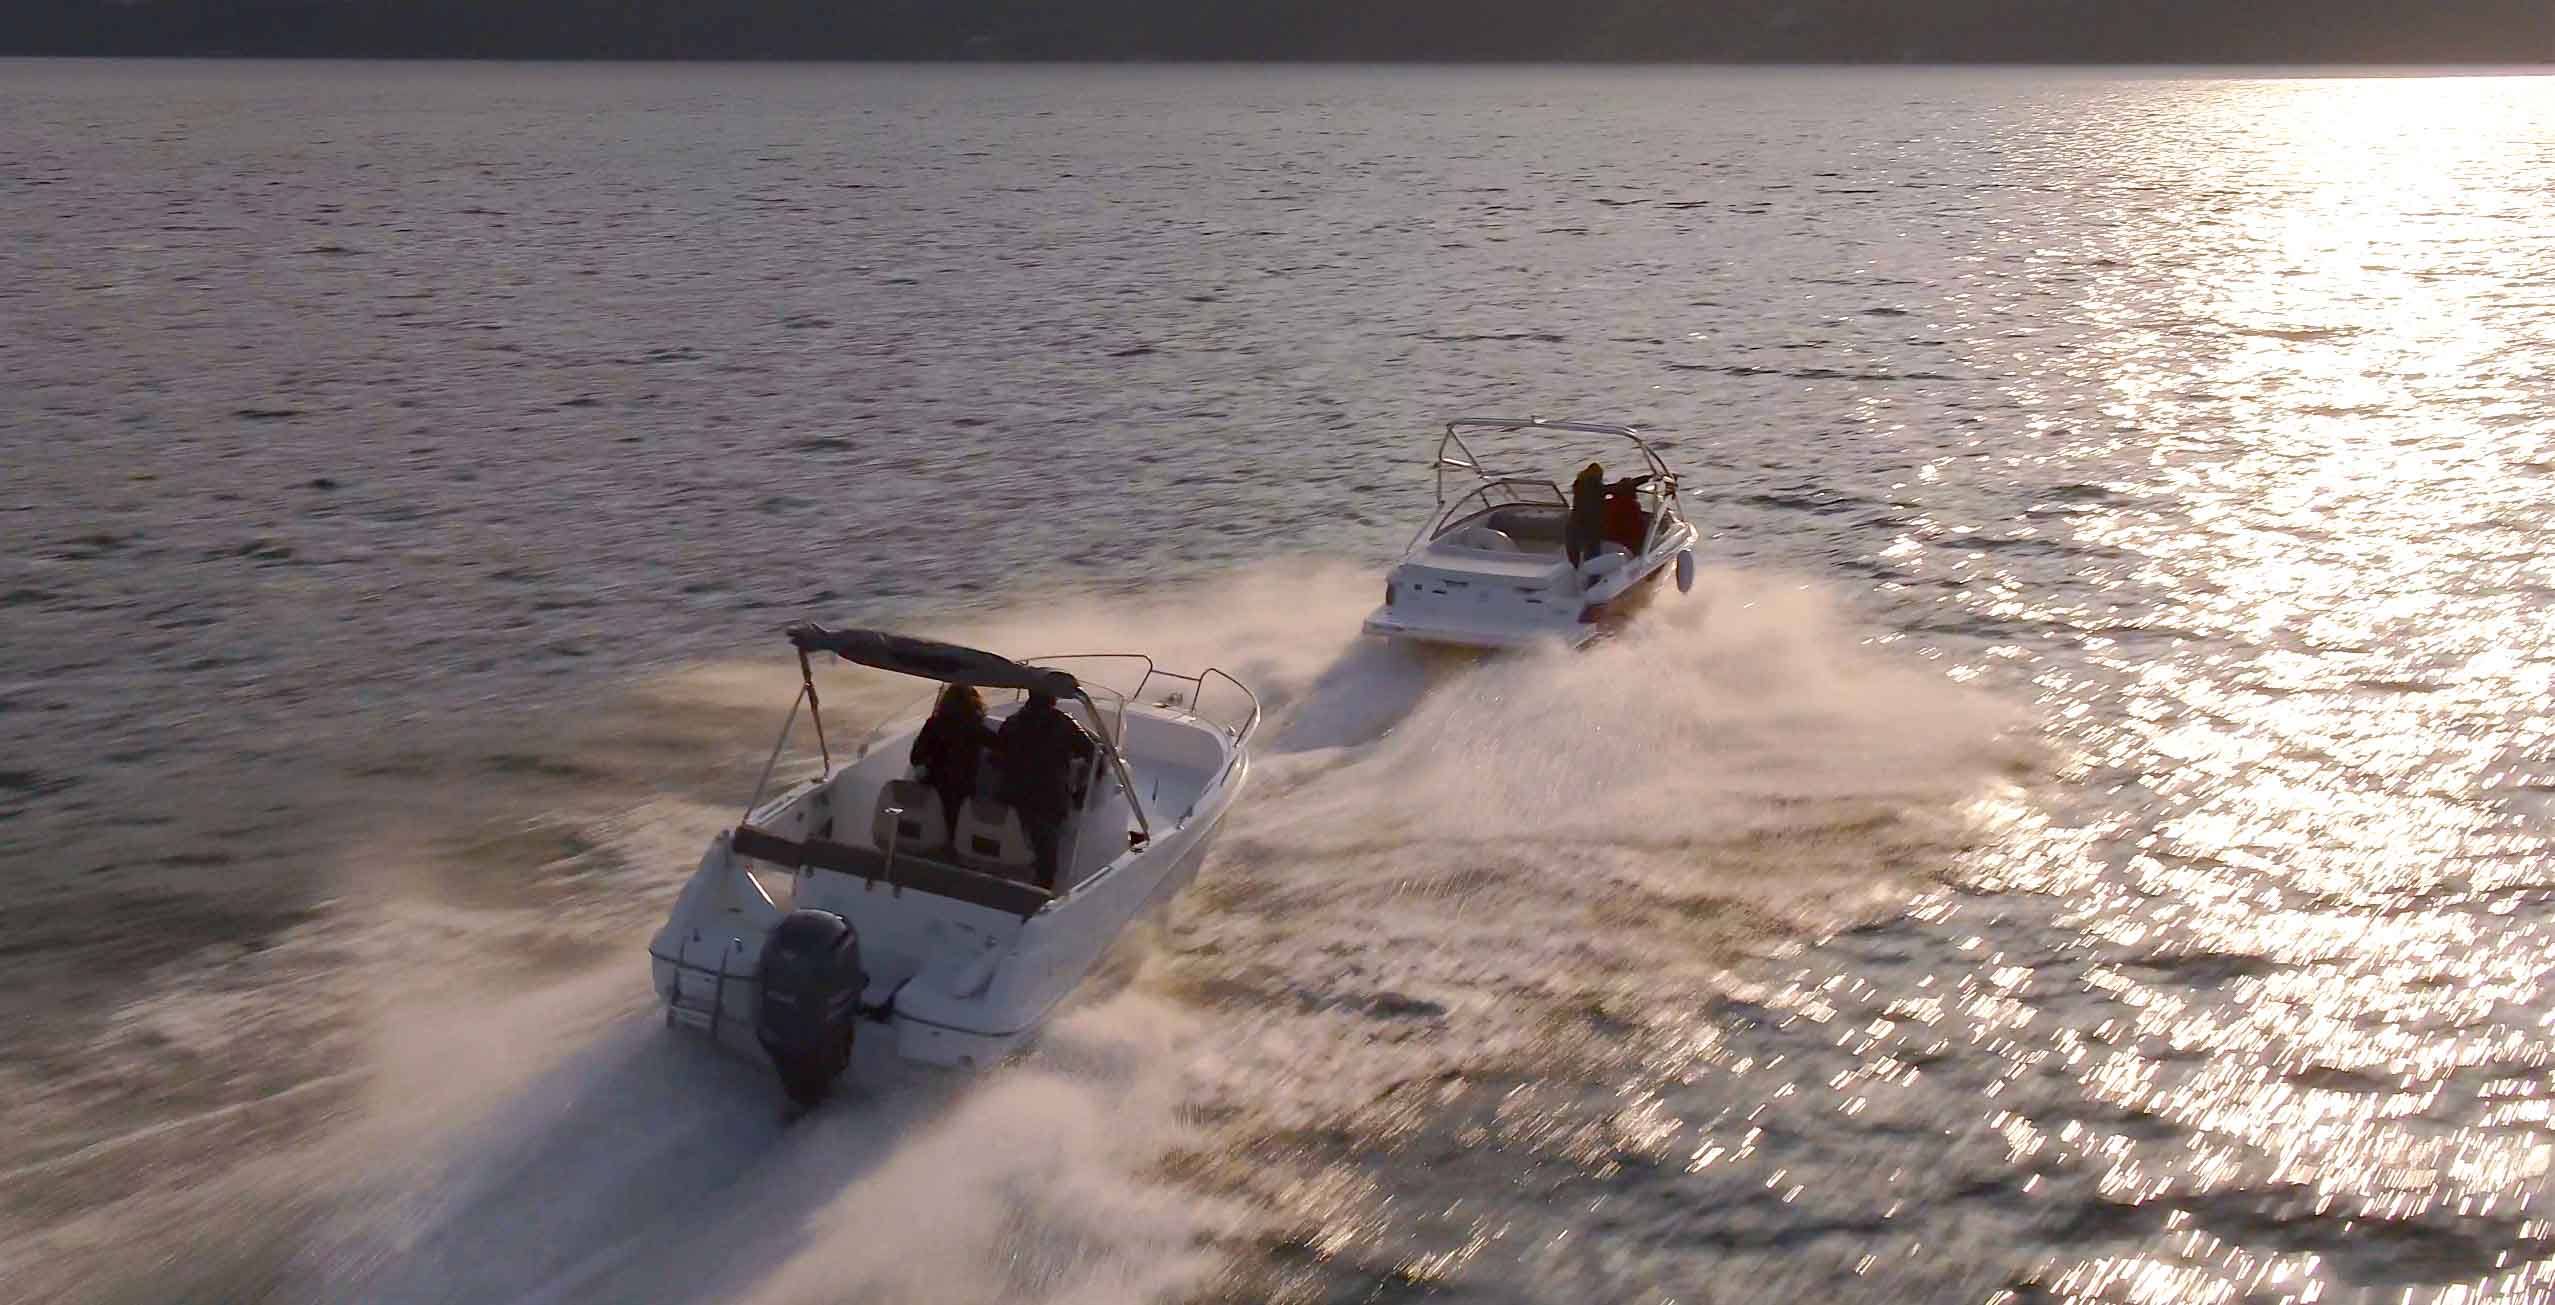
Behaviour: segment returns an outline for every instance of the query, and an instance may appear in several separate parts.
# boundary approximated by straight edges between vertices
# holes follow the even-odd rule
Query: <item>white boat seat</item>
[[[947,847],[949,827],[943,802],[937,790],[923,782],[908,779],[892,781],[883,786],[872,826],[872,841],[883,852],[892,846],[900,853],[929,854]]]
[[[1630,552],[1621,545],[1610,541],[1601,545],[1598,552],[1584,559],[1579,569],[1583,579],[1593,583],[1621,570],[1630,560]]]
[[[972,797],[962,804],[956,830],[955,853],[958,863],[968,868],[1025,879],[1031,875],[1036,856],[1018,812],[1006,803],[988,797]]]
[[[1517,552],[1521,551],[1514,539],[1505,533],[1486,525],[1476,524],[1450,534],[1445,541],[1455,546],[1493,552]]]
[[[1518,541],[1530,541],[1539,548],[1559,548],[1566,538],[1568,510],[1560,505],[1521,504],[1502,507],[1485,514],[1475,523],[1497,530]]]

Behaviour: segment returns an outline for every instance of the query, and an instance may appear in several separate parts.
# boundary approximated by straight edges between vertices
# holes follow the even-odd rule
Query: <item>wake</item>
[[[1143,1161],[1176,1139],[1179,1127],[1160,1071],[1181,1022],[1138,999],[1075,1012],[1030,1056],[981,1082],[896,1064],[885,1039],[871,1040],[840,1099],[795,1122],[784,1122],[766,1068],[665,1030],[653,1009],[613,1017],[566,1063],[495,1100],[456,1128],[416,1134],[407,1147],[373,1147],[374,1168],[338,1198],[297,1255],[289,1294],[306,1299],[379,1301],[389,1305],[494,1301],[752,1302],[773,1305],[842,1301],[1120,1301],[1152,1298],[1192,1271],[1196,1207],[1138,1180]],[[378,1163],[398,1153],[419,1157],[403,1166]]]
[[[1397,1085],[1434,1075],[1567,1073],[1651,1053],[1737,955],[1893,900],[1961,834],[1964,807],[2013,760],[2012,712],[1923,668],[1874,654],[1814,590],[1718,574],[1593,649],[1468,662],[1357,640],[1376,586],[1363,570],[1264,566],[1185,592],[1001,613],[924,632],[1025,656],[1143,649],[1167,667],[1222,666],[1257,689],[1268,711],[1251,783],[1199,879],[1016,1063],[974,1078],[893,1063],[886,1037],[868,1037],[837,1101],[784,1125],[768,1068],[664,1029],[649,993],[641,946],[672,889],[734,807],[660,795],[580,828],[573,888],[513,901],[450,901],[448,867],[366,872],[390,903],[338,919],[306,968],[359,991],[362,1093],[319,1142],[254,1164],[186,1206],[204,1254],[141,1274],[118,1299],[635,1302],[1126,1302],[1177,1297],[1218,1279],[1261,1221],[1302,1215],[1301,1172],[1254,1159],[1254,1137],[1353,1120]],[[796,676],[777,659],[690,669],[640,687],[627,711],[650,731],[745,755],[763,745]],[[526,943],[575,930],[607,958],[546,976],[509,969]],[[866,725],[916,691],[880,676],[827,696],[829,715]],[[559,741],[563,763],[590,763],[636,725]],[[179,984],[144,1001],[182,1012],[190,996]]]

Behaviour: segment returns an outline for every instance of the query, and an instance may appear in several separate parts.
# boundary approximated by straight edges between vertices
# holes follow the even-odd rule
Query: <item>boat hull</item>
[[[1008,973],[998,973],[991,991],[978,1000],[950,999],[928,988],[900,990],[888,1005],[898,1053],[907,1060],[954,1068],[989,1068],[1020,1050],[1082,984],[1130,924],[1161,909],[1196,878],[1232,798],[1238,795],[1245,775],[1238,769],[1213,812],[1193,815],[1194,835],[1154,853],[1161,859],[1118,885],[1097,885],[1125,890],[1114,900],[1093,902],[1081,919],[1059,915],[1052,936],[1040,936],[1041,918],[1032,920],[1017,951],[1003,962],[1005,972],[1017,964],[1024,972],[1020,984],[1007,984]]]
[[[1584,594],[1584,607],[1595,609],[1595,618],[1557,619],[1540,605],[1530,612],[1522,605],[1458,604],[1403,605],[1389,602],[1376,608],[1364,621],[1361,632],[1368,637],[1414,644],[1485,651],[1506,651],[1556,644],[1577,650],[1621,628],[1645,607],[1660,577],[1669,573],[1693,545],[1693,531],[1687,526],[1662,549],[1631,563]],[[1396,567],[1394,588],[1400,591],[1404,568]]]
[[[1147,793],[1148,810],[1158,800],[1153,836],[1043,904],[1005,908],[998,899],[958,900],[897,877],[838,872],[839,863],[797,865],[797,856],[872,808],[878,778],[902,774],[905,738],[890,739],[856,765],[750,812],[745,829],[717,836],[650,948],[655,979],[671,1025],[688,1027],[737,1052],[760,1057],[755,1031],[761,990],[757,959],[785,909],[755,878],[794,865],[789,906],[837,913],[857,930],[868,984],[859,1001],[869,1019],[885,1024],[898,1056],[950,1067],[991,1067],[1019,1050],[1087,978],[1127,927],[1192,883],[1248,777],[1249,757],[1237,744],[1211,761],[1200,747],[1186,759],[1200,767],[1221,762],[1213,777],[1173,798],[1158,784]],[[1129,719],[1139,735],[1185,730],[1204,738],[1205,725],[1148,711]]]

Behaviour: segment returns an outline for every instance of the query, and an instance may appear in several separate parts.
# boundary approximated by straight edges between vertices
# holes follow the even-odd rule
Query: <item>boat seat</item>
[[[883,786],[872,826],[872,839],[882,852],[892,845],[899,851],[926,855],[948,847],[949,827],[944,804],[939,792],[921,780],[894,780]]]
[[[1537,551],[1560,547],[1566,535],[1567,509],[1560,506],[1514,505],[1496,509],[1484,515],[1475,523],[1501,532],[1520,544],[1521,548],[1531,547]]]
[[[1483,551],[1512,553],[1521,551],[1513,538],[1501,531],[1486,525],[1476,524],[1450,534],[1445,541],[1451,545]]]
[[[1583,581],[1593,584],[1623,569],[1631,560],[1631,552],[1619,543],[1608,541],[1601,544],[1597,552],[1583,559],[1578,571]]]
[[[970,797],[960,808],[954,851],[960,866],[1026,880],[1032,874],[1036,856],[1018,812],[1008,804],[988,797]]]

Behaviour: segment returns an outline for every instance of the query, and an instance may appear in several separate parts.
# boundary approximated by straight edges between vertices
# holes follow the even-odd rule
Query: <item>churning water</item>
[[[2555,85],[2537,79],[2152,77],[2042,72],[404,67],[0,64],[0,441],[0,851],[8,871],[0,1284],[24,1299],[421,1301],[2527,1299],[2549,1292],[2550,910],[2555,463],[2543,314],[2555,297]],[[1202,877],[1022,1063],[974,1081],[870,1062],[844,1104],[785,1129],[759,1074],[657,1028],[637,949],[703,842],[740,804],[795,671],[770,636],[798,616],[901,621],[1024,655],[1131,646],[1240,673],[1271,703],[1255,778]],[[1455,663],[1358,643],[1385,561],[1427,506],[1426,422],[1472,411],[1629,418],[1668,430],[1709,541],[1705,576],[1592,653]],[[827,700],[849,730],[910,694],[863,680]]]

